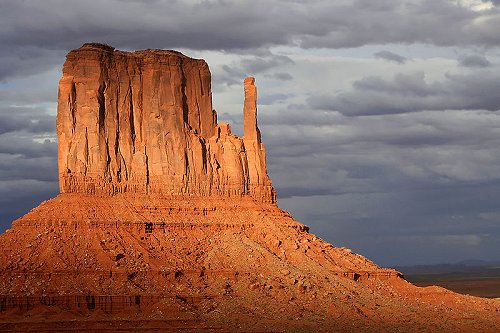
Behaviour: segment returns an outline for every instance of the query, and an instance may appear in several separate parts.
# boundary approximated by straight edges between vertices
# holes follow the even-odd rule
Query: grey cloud
[[[56,161],[57,158],[57,145],[53,139],[54,138],[47,138],[41,137],[39,142],[35,141],[35,136],[28,134],[24,134],[20,131],[15,133],[9,133],[0,135],[0,154],[5,154],[18,155],[35,158],[38,157],[49,156]],[[51,135],[54,137],[55,133]]]
[[[11,107],[0,107],[0,135],[11,132],[22,131],[41,134],[39,133],[55,132],[55,117],[50,115],[42,108],[22,107]]]
[[[263,105],[271,105],[277,102],[282,102],[286,100],[291,95],[285,94],[267,94],[263,93],[259,98],[258,104]]]
[[[57,181],[57,160],[56,155],[51,156],[33,157],[25,158],[27,157],[11,154],[7,155],[0,153],[1,157],[0,164],[0,181],[7,181],[18,180],[33,179],[39,181]]]
[[[348,117],[337,113],[303,108],[293,108],[260,115],[259,120],[260,126],[269,131],[263,131],[263,135],[269,136],[270,140],[280,142],[286,147],[296,150],[298,145],[308,143],[307,150],[312,146],[319,146],[324,153],[333,153],[345,144],[347,152],[356,142],[361,145],[372,144],[376,142],[398,146],[403,149],[416,148],[424,146],[436,146],[453,143],[457,145],[481,145],[495,137],[500,125],[500,115],[492,112],[472,111],[423,112],[404,115],[383,115],[368,117]],[[464,119],[468,120],[465,127]]]
[[[55,116],[48,115],[43,109],[29,108],[14,108],[4,107],[0,109],[0,180],[27,179],[34,179],[42,181],[56,181],[55,175],[57,172],[57,144],[55,141]]]
[[[0,82],[13,78],[37,74],[52,69],[60,63],[64,58],[65,50],[47,50],[42,47],[32,46],[15,46],[5,45],[0,51]]]
[[[42,201],[56,195],[58,191],[57,172],[57,145],[53,140],[43,139],[42,133],[31,133],[25,130],[4,133],[0,135],[0,204],[2,208],[0,212],[0,231],[8,227],[11,221],[23,215]],[[40,135],[41,142],[34,141]],[[47,133],[49,137],[55,133]]]
[[[380,51],[374,54],[375,58],[383,59],[389,61],[395,62],[401,64],[405,63],[408,59],[407,58],[394,53],[389,51],[383,50],[384,51]]]
[[[296,125],[309,126],[313,125],[314,126],[328,125],[337,121],[338,121],[339,117],[336,113],[318,110],[314,110],[303,104],[289,104],[285,109],[276,109],[270,112],[258,113],[259,123],[264,125],[262,126],[288,125],[292,126]]]
[[[241,64],[244,70],[248,72],[258,73],[274,68],[285,65],[296,64],[290,57],[282,55],[274,55],[268,58],[256,57],[250,59],[242,60]]]
[[[38,82],[30,82],[26,84],[30,84],[29,89],[25,87],[18,87],[7,90],[0,90],[0,99],[4,104],[18,105],[18,106],[38,104],[43,103],[51,103],[55,105],[57,98],[57,85],[58,77],[54,81],[47,84],[44,82],[39,84]]]
[[[312,108],[338,111],[344,114],[353,116],[360,115],[394,114],[430,110],[485,110],[496,111],[500,109],[500,84],[497,73],[492,73],[452,74],[448,74],[443,81],[437,81],[428,83],[423,72],[408,74],[397,74],[391,81],[377,77],[367,77],[357,81],[353,85],[353,90],[332,95],[321,95],[311,96],[308,100],[308,105]]]
[[[485,3],[491,3],[495,5],[496,6],[500,5],[500,0],[481,0]]]
[[[29,193],[37,193],[33,196],[37,197],[40,192],[44,194],[50,193],[54,193],[57,186],[57,182],[49,182],[41,181],[30,179],[24,180],[16,180],[10,181],[0,180],[0,203],[4,203],[8,202],[10,203],[20,201],[26,197],[30,197]],[[25,210],[24,214],[27,212]]]
[[[11,108],[14,106],[21,106],[26,108],[32,105],[42,105],[47,108],[52,107],[54,111],[56,108],[58,89],[58,82],[61,72],[63,57],[60,64],[54,69],[46,71],[42,71],[36,75],[24,76],[23,72],[15,74],[3,83],[0,82],[0,108],[7,105]],[[4,110],[0,109],[0,114],[4,113]],[[22,66],[29,67],[27,65]]]
[[[23,215],[42,201],[56,195],[58,190],[57,173],[57,143],[53,140],[55,135],[55,118],[34,110],[23,108],[16,108],[10,109],[2,108],[0,115],[0,204],[2,208],[0,212],[0,231],[10,226],[11,221]],[[6,109],[15,114],[5,114]]]
[[[492,66],[491,62],[484,56],[483,55],[473,54],[474,55],[469,55],[461,57],[458,60],[460,65],[466,67],[488,67]]]
[[[0,78],[5,78],[21,71],[32,73],[61,62],[62,56],[67,50],[75,48],[88,41],[105,42],[122,49],[153,48],[180,48],[222,50],[264,49],[272,45],[296,45],[307,48],[327,47],[334,48],[355,47],[370,44],[397,43],[421,43],[448,46],[492,46],[500,44],[500,35],[496,33],[500,27],[497,9],[485,13],[473,11],[444,0],[400,1],[396,0],[372,1],[322,1],[318,0],[291,3],[285,0],[270,2],[261,0],[245,1],[234,3],[223,1],[205,1],[198,3],[175,1],[151,1],[147,3],[132,1],[73,1],[51,0],[41,2],[5,1],[1,1],[0,27],[0,42],[3,46],[0,56]],[[17,57],[26,57],[20,62]],[[265,64],[253,63],[258,67]]]
[[[387,192],[406,189],[433,188],[456,184],[498,181],[500,173],[500,159],[495,152],[500,144],[500,138],[497,134],[500,128],[500,116],[492,112],[468,111],[431,112],[402,115],[387,115],[368,117],[347,117],[340,114],[296,109],[276,111],[273,115],[261,115],[259,122],[268,152],[268,168],[281,197],[351,193]]]
[[[213,81],[215,85],[224,85],[224,84],[229,86],[234,85],[241,84],[241,80],[247,75],[244,72],[237,68],[225,64],[219,67],[221,68],[216,68],[212,69],[213,75]]]
[[[278,72],[280,73],[276,73],[269,75],[265,75],[265,77],[268,77],[276,79],[282,81],[288,81],[293,80],[293,76],[291,74],[282,72]]]
[[[239,61],[229,64],[225,64],[220,67],[220,71],[217,67],[214,73],[214,78],[216,83],[229,85],[240,84],[243,79],[248,76],[253,76],[260,73],[267,73],[266,76],[274,77],[280,80],[288,80],[292,78],[288,73],[269,73],[283,66],[295,64],[291,57],[269,53],[267,55],[263,56],[244,57]]]
[[[355,1],[349,6],[336,8],[335,17],[324,34],[309,34],[303,38],[302,43],[303,47],[328,47],[332,48],[345,47],[355,47],[368,44],[403,43],[422,43],[446,46],[453,45],[475,45],[492,42],[498,38],[485,28],[489,24],[499,24],[495,19],[488,23],[478,23],[474,21],[481,14],[466,8],[458,6],[449,1],[437,1],[425,0],[413,2],[388,0],[375,2]],[[320,21],[330,15],[330,11],[326,10],[322,13],[317,13],[316,19]]]
[[[34,46],[57,49],[68,49],[76,47],[89,40],[109,43],[122,48],[163,47],[183,47],[197,49],[232,49],[256,47],[270,43],[285,43],[286,36],[276,32],[265,35],[259,35],[268,25],[263,18],[263,2],[244,2],[237,4],[221,1],[193,3],[178,1],[130,2],[108,1],[104,3],[99,1],[74,2],[51,0],[41,3],[15,3],[3,1],[2,6],[2,41],[16,47],[23,46]]]

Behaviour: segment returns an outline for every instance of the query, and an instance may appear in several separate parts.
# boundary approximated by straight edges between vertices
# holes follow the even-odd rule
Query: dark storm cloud
[[[48,181],[57,182],[57,145],[53,144],[45,143],[45,145],[51,145],[56,149],[45,149],[46,153],[51,153],[53,154],[37,157],[28,157],[16,154],[8,154],[0,153],[1,158],[0,163],[0,180],[4,181],[11,180],[17,180],[32,179],[40,181]]]
[[[405,63],[408,59],[407,58],[394,53],[389,51],[383,50],[384,51],[380,51],[374,54],[375,58],[382,59],[389,61],[395,62],[401,64]]]
[[[491,181],[500,178],[500,157],[495,153],[500,145],[500,138],[497,134],[500,129],[500,115],[492,112],[470,111],[427,112],[404,115],[386,115],[367,117],[347,117],[340,114],[298,109],[277,111],[270,115],[262,115],[259,122],[268,151],[268,167],[274,183],[278,188],[280,197],[352,193],[366,193],[400,191],[404,189],[435,188],[443,185]]]
[[[348,47],[356,47],[367,44],[406,43],[420,43],[444,46],[459,45],[498,45],[499,36],[491,30],[499,27],[500,19],[491,12],[485,13],[475,12],[468,8],[459,6],[450,1],[436,1],[432,0],[412,1],[402,1],[384,0],[382,1],[355,1],[348,5],[335,8],[334,18],[321,33],[314,33],[304,34],[300,44],[304,47],[327,47],[331,48]],[[320,22],[325,22],[333,12],[323,8],[323,12],[313,15]],[[480,16],[483,20],[477,20]]]
[[[42,142],[34,141],[35,137],[43,132],[41,128],[37,128],[21,126],[22,130],[0,134],[0,230],[8,228],[13,220],[25,214],[42,201],[54,196],[58,193],[57,168],[57,143],[51,140],[41,138]],[[27,130],[34,132],[30,134]]]
[[[473,54],[474,55],[469,55],[461,57],[458,60],[460,65],[466,67],[488,67],[492,66],[492,64],[485,56],[481,55]]]
[[[466,145],[479,145],[495,138],[500,126],[500,115],[492,112],[472,111],[450,111],[437,113],[433,111],[424,112],[407,115],[384,115],[368,117],[350,117],[335,113],[303,108],[292,108],[287,110],[281,110],[266,114],[259,115],[259,122],[263,128],[269,128],[263,134],[272,141],[290,148],[290,152],[301,155],[302,151],[297,151],[297,145],[308,143],[306,149],[316,146],[321,147],[321,151],[332,154],[341,147],[347,152],[356,142],[362,145],[378,143],[383,143],[401,147],[402,149],[423,146],[436,146],[445,144]]]
[[[0,120],[0,125],[3,131],[0,137],[0,230],[8,228],[13,220],[23,215],[42,201],[54,196],[58,193],[57,168],[57,143],[52,139],[44,139],[45,136],[53,137],[55,117],[38,118],[38,123],[30,121],[30,113],[26,112],[12,121],[5,117]]]
[[[55,135],[55,116],[49,114],[45,108],[38,106],[8,106],[2,105],[0,109],[0,227],[1,231],[9,226],[12,220],[21,216],[41,201],[55,195],[57,191],[57,144],[54,139]],[[29,93],[23,94],[12,94],[7,90],[1,90],[3,102],[8,101],[13,102],[17,99],[18,104],[26,103],[26,99],[31,102],[33,97],[29,97]],[[19,88],[26,92],[27,87]],[[34,88],[33,95],[37,95]]]
[[[469,74],[447,74],[443,81],[428,82],[423,71],[409,74],[396,74],[392,80],[387,80],[380,77],[366,77],[353,83],[353,90],[336,94],[311,96],[308,100],[308,104],[311,108],[338,111],[346,115],[372,115],[405,113],[429,110],[485,110],[496,111],[500,109],[500,82],[498,73],[487,72],[480,72]]]
[[[58,193],[58,185],[57,181],[41,181],[30,179],[24,179],[22,180],[4,181],[0,180],[0,204],[2,208],[0,211],[0,230],[4,230],[10,228],[12,221],[22,216],[38,205],[44,200],[56,196]]]
[[[185,2],[181,1],[67,1],[57,0],[35,1],[13,1],[1,0],[0,5],[0,41],[2,48],[0,55],[0,79],[23,73],[32,73],[61,62],[61,57],[67,50],[75,48],[88,41],[104,42],[123,49],[151,48],[180,48],[240,51],[264,49],[272,45],[296,45],[306,48],[326,47],[331,48],[356,47],[369,44],[400,43],[420,43],[447,46],[492,46],[500,44],[500,20],[497,9],[484,12],[476,12],[445,0],[431,0],[411,1],[389,0],[328,1],[314,0],[303,2],[253,0],[236,2],[216,1]]]
[[[57,144],[55,141],[55,116],[48,114],[43,108],[9,107],[0,107],[0,180],[31,179],[42,181],[56,181],[55,175],[57,167]]]

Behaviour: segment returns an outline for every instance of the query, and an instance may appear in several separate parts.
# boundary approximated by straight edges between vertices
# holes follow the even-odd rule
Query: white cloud
[[[469,8],[475,11],[482,11],[489,10],[493,8],[494,8],[494,4],[492,1],[478,0],[450,0],[457,4],[466,8]]]

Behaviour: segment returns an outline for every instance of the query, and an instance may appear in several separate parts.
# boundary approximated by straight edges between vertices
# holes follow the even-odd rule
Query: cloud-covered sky
[[[0,180],[0,231],[8,228],[12,220],[58,193],[55,124],[58,79],[67,52],[87,42],[102,42],[124,50],[151,48],[176,49],[190,56],[206,59],[212,71],[214,102],[220,120],[231,122],[237,133],[242,129],[243,77],[253,75],[259,90],[259,124],[267,151],[269,173],[278,192],[279,205],[292,213],[295,218],[311,227],[311,231],[337,246],[346,246],[382,265],[400,265],[451,262],[469,259],[498,260],[500,250],[500,64],[500,1],[474,0],[252,0],[247,1],[147,0],[70,1],[65,0],[22,1],[0,0]]]

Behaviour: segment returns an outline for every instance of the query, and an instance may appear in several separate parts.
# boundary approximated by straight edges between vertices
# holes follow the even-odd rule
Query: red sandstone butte
[[[251,77],[245,81],[245,131],[243,140],[233,135],[228,124],[217,124],[216,112],[212,108],[211,77],[206,61],[189,58],[176,51],[149,50],[133,52],[115,51],[112,47],[94,44],[85,44],[82,48],[68,53],[59,85],[57,128],[59,143],[59,177],[61,194],[70,192],[111,195],[124,192],[143,193],[155,193],[168,195],[221,196],[235,196],[248,195],[261,202],[275,202],[275,192],[266,171],[264,146],[261,142],[256,117],[256,90]]]
[[[395,270],[382,268],[345,248],[338,248],[309,233],[307,228],[277,206],[274,191],[266,172],[265,153],[257,123],[257,92],[253,78],[244,79],[244,137],[232,135],[228,124],[218,124],[212,107],[209,70],[205,61],[192,59],[174,51],[151,50],[123,52],[102,44],[86,44],[68,54],[60,83],[57,125],[59,144],[59,173],[61,194],[41,204],[12,224],[12,228],[0,236],[0,331],[84,331],[241,332],[497,332],[500,325],[500,305],[498,300],[460,295],[438,287],[419,288],[410,284]]]

